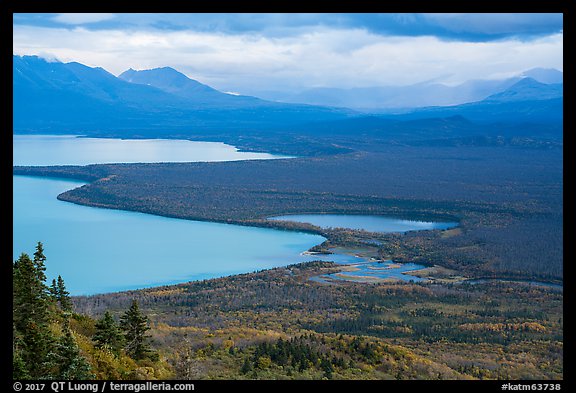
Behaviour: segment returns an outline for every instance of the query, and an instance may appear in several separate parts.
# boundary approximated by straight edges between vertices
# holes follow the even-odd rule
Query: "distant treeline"
[[[342,281],[336,284],[322,284],[311,281],[310,277],[335,271],[335,265],[327,262],[311,262],[246,274],[141,290],[73,298],[76,311],[98,316],[109,309],[112,313],[126,309],[134,299],[151,318],[155,327],[151,332],[155,346],[165,350],[176,371],[176,378],[287,379],[468,379],[557,379],[563,376],[563,293],[549,289],[519,284],[499,283],[446,285],[397,283],[365,284]]]
[[[363,152],[325,157],[275,160],[209,163],[133,164],[90,165],[83,167],[15,167],[13,173],[44,176],[76,177],[87,180],[99,179],[87,185],[61,194],[59,199],[86,205],[137,211],[165,216],[316,232],[325,236],[334,244],[359,244],[369,238],[381,242],[381,256],[399,260],[432,263],[458,269],[472,276],[497,276],[530,279],[559,280],[563,276],[562,156],[558,151],[505,148],[459,148],[393,147],[380,145],[380,152]],[[359,231],[329,231],[305,224],[266,221],[267,216],[293,213],[374,214],[428,221],[459,221],[462,230],[449,236],[436,231],[413,232],[404,236],[363,233]]]

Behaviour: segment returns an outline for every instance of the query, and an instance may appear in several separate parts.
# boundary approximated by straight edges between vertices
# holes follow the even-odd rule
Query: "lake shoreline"
[[[58,200],[84,206],[115,210],[136,212],[169,218],[182,219],[191,221],[208,222],[263,228],[267,228],[319,235],[329,240],[330,233],[339,230],[364,232],[369,235],[379,233],[353,228],[323,228],[313,224],[295,221],[270,220],[268,214],[265,218],[247,219],[238,219],[230,218],[226,219],[210,218],[185,214],[172,214],[144,209],[131,209],[121,205],[99,203],[89,200],[76,198],[72,194],[76,188],[62,192],[57,196]],[[83,186],[98,182],[106,181],[110,175],[100,177],[78,173],[70,173],[66,171],[82,168],[82,166],[64,165],[60,166],[13,166],[13,176],[39,177],[49,179],[58,179],[85,182]],[[306,210],[284,214],[277,214],[283,216],[310,214],[316,214],[321,215],[330,213],[317,213]],[[379,215],[369,211],[363,212],[354,211],[354,215],[366,215],[388,217],[383,215]],[[351,213],[342,212],[337,215],[350,216]],[[96,167],[110,164],[91,164],[90,166]],[[436,230],[445,231],[450,229],[422,229],[425,230]],[[52,174],[52,171],[59,169],[58,174]],[[406,232],[420,231],[416,229]],[[412,218],[403,218],[408,221]]]
[[[353,252],[339,253],[333,250],[327,251],[310,251],[331,239],[326,236],[326,232],[320,227],[317,229],[286,228],[282,221],[278,221],[266,219],[255,221],[217,220],[189,218],[178,216],[161,215],[137,210],[128,210],[108,205],[101,205],[93,203],[85,203],[61,197],[69,191],[57,195],[57,199],[62,201],[84,206],[116,210],[136,212],[146,214],[150,214],[163,217],[202,222],[210,222],[222,224],[235,225],[288,231],[318,235],[324,237],[324,241],[313,246],[300,254],[305,255],[314,256],[345,255],[352,256],[363,259],[363,257]],[[345,264],[337,263],[337,266],[341,268],[340,272],[335,274],[344,281],[349,281],[363,283],[402,282],[407,282],[412,281],[409,279],[405,280],[397,278],[388,277],[384,278],[375,277],[353,276],[346,278],[340,274],[350,267],[354,268],[354,263],[349,263]],[[404,262],[398,262],[388,268],[393,269],[401,267],[408,263]],[[387,261],[383,260],[375,260],[371,261],[366,260],[358,263],[372,263],[370,262],[383,263]],[[412,277],[411,271],[401,273]],[[294,222],[291,223],[307,225],[313,224]],[[349,247],[354,245],[344,245]],[[374,247],[375,251],[378,248]],[[345,230],[348,228],[341,228]]]
[[[79,200],[70,195],[76,188],[62,192],[57,196],[58,200],[78,205],[106,209],[147,214],[155,216],[193,221],[243,226],[278,230],[322,236],[328,242],[338,236],[342,231],[337,229],[326,230],[310,224],[294,222],[287,222],[264,219],[254,219],[246,220],[210,218],[178,214],[168,214],[164,212],[153,211],[146,209],[131,209],[121,205],[103,204],[87,200]],[[40,167],[28,166],[14,166],[13,171],[13,176],[25,176],[86,182],[79,187],[100,181],[104,181],[110,174],[100,177],[92,175],[87,175],[75,166]],[[321,242],[305,251],[308,255],[328,255],[322,252],[310,251],[325,243]],[[351,248],[358,247],[355,242],[341,244]],[[431,281],[438,282],[446,281],[431,276]],[[289,214],[291,215],[310,213],[310,211],[303,211]],[[502,276],[494,279],[502,280],[511,279],[510,277]],[[435,230],[444,233],[453,229]],[[96,164],[91,167],[101,167],[106,164]],[[410,261],[395,261],[404,264]],[[550,281],[549,284],[557,284],[557,281]],[[371,232],[362,231],[369,236]],[[483,278],[479,276],[470,279]],[[539,281],[546,282],[546,281],[539,278]],[[59,172],[55,175],[52,171]]]
[[[63,275],[70,282],[68,290],[75,295],[117,292],[130,289],[137,290],[145,288],[252,272],[302,261],[302,259],[293,259],[298,253],[324,241],[323,237],[303,233],[287,236],[268,228],[252,228],[248,231],[230,223],[179,219],[175,221],[165,221],[173,218],[143,212],[82,203],[61,204],[61,191],[86,184],[84,180],[56,177],[21,176],[14,174],[14,199],[23,202],[15,205],[14,216],[19,218],[13,225],[15,259],[20,252],[32,253],[30,249],[38,240],[46,245],[48,255],[53,256],[57,263],[49,266],[47,276]],[[141,235],[156,227],[164,228],[168,225],[176,232],[171,240],[157,237],[146,241]],[[121,239],[120,243],[109,251],[84,252],[95,242],[102,244],[115,244],[114,239]],[[229,244],[228,251],[214,253],[210,244],[217,243],[223,239]],[[100,270],[100,260],[104,265],[115,258],[127,261],[111,269]],[[167,263],[157,264],[171,258],[170,266],[177,269],[166,267],[160,275],[149,275],[153,266],[168,266]],[[39,207],[42,211],[36,214],[33,209],[27,209],[30,200],[40,202]],[[193,244],[198,252],[191,257],[185,252],[185,248]],[[149,260],[141,260],[139,248],[148,249]],[[103,207],[107,210],[113,210],[130,215],[121,215],[97,212]],[[140,268],[138,272],[128,273],[136,263]],[[112,238],[100,230],[118,234]],[[203,265],[202,261],[209,261],[210,269]],[[138,228],[134,227],[134,221],[138,223],[145,220]],[[81,277],[90,278],[85,285]],[[79,206],[73,210],[65,206]],[[58,227],[62,227],[64,231],[54,231]],[[124,230],[125,226],[137,231]],[[91,207],[100,208],[96,210],[85,209]],[[80,259],[82,264],[74,263]],[[131,261],[125,260],[132,255]],[[115,256],[111,260],[107,255]],[[212,224],[207,226],[197,224]],[[252,243],[247,240],[255,239]],[[213,225],[231,224],[223,226]]]
[[[321,236],[328,240],[313,247],[308,251],[319,251],[332,246],[363,247],[370,245],[379,249],[382,256],[400,262],[413,262],[440,265],[456,269],[469,277],[508,277],[531,280],[563,280],[558,254],[551,255],[554,268],[544,267],[536,263],[542,256],[538,250],[524,245],[543,242],[561,247],[556,239],[562,239],[561,222],[554,213],[561,200],[547,198],[545,204],[525,204],[522,199],[530,189],[502,193],[501,178],[490,194],[478,193],[478,184],[466,177],[455,187],[438,188],[425,177],[413,179],[409,176],[416,169],[425,170],[430,159],[448,159],[454,156],[452,150],[428,148],[421,152],[427,161],[414,157],[403,147],[387,147],[382,151],[323,157],[248,161],[124,164],[99,164],[82,166],[34,167],[14,167],[13,173],[89,181],[84,186],[59,193],[57,199],[79,205],[142,213],[156,216],[304,233]],[[459,229],[442,231],[416,231],[399,235],[373,236],[371,232],[355,230],[335,230],[299,223],[272,223],[265,218],[275,215],[304,213],[379,215],[421,221],[456,221],[460,223]],[[523,164],[525,157],[513,151],[458,150],[458,172],[451,166],[435,174],[447,186],[464,171],[480,169],[475,162],[495,160],[503,165],[505,177],[516,178],[516,166],[507,166],[511,154]],[[377,169],[396,161],[399,172],[392,176]],[[513,243],[505,249],[497,248],[502,239],[508,239]],[[543,228],[550,228],[546,236],[532,236]],[[498,263],[491,263],[486,257],[493,250]],[[36,149],[31,155],[49,151]],[[66,163],[66,157],[61,157],[59,163]],[[531,238],[531,243],[518,240]],[[462,155],[471,160],[460,161]],[[344,179],[339,173],[348,173]]]
[[[174,218],[189,221],[205,222],[253,227],[318,235],[322,236],[323,240],[301,253],[303,255],[325,257],[330,255],[339,256],[347,255],[362,258],[361,256],[350,252],[344,253],[339,253],[333,249],[328,252],[320,252],[310,251],[319,246],[329,239],[323,235],[327,233],[320,228],[315,228],[309,224],[299,223],[286,224],[286,222],[282,222],[264,219],[260,220],[241,221],[232,219],[224,220],[196,219],[187,217],[156,214],[135,209],[131,210],[117,206],[100,204],[87,201],[82,201],[66,198],[69,192],[88,184],[86,178],[82,179],[71,176],[69,174],[51,175],[47,176],[43,174],[39,175],[34,173],[30,173],[25,169],[30,169],[34,170],[34,167],[14,167],[14,172],[13,176],[35,178],[41,178],[49,180],[60,180],[68,182],[78,182],[78,187],[76,187],[58,194],[55,198],[60,201],[67,202],[80,206],[91,207],[102,209],[116,210],[126,212],[133,212],[168,218]],[[110,176],[106,176],[92,181],[95,182],[100,182],[109,180]],[[366,282],[371,282],[358,278],[352,278],[351,281]],[[350,264],[345,265],[341,263],[337,265],[345,269],[345,266],[350,266]],[[146,285],[134,290],[136,290],[148,288],[150,286]],[[383,280],[375,278],[374,282],[379,282]],[[378,247],[371,247],[375,252]],[[285,264],[288,265],[293,262],[290,261]],[[21,171],[27,172],[21,175]],[[151,286],[158,286],[156,283]]]

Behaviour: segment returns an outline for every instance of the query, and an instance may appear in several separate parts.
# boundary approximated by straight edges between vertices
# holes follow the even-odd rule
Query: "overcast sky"
[[[558,14],[333,14],[13,14],[13,50],[15,55],[36,55],[65,62],[76,61],[93,67],[99,66],[117,75],[129,68],[142,69],[170,66],[199,81],[221,90],[248,94],[257,90],[299,90],[312,87],[358,87],[411,84],[429,81],[456,84],[471,79],[498,79],[512,76],[535,67],[563,69],[563,15]]]

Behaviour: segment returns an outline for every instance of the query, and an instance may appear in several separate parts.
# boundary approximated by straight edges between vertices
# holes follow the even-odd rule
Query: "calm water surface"
[[[415,230],[448,229],[459,225],[454,222],[429,222],[405,220],[380,216],[360,215],[311,214],[307,215],[289,215],[270,217],[271,220],[281,220],[308,223],[324,228],[346,228],[386,233],[397,232],[401,233]]]
[[[57,200],[56,196],[64,191],[81,186],[83,182],[35,177],[13,176],[13,258],[17,259],[22,251],[32,256],[37,240],[44,243],[47,260],[47,275],[50,280],[59,274],[63,276],[70,292],[75,295],[125,290],[228,275],[285,265],[312,259],[300,253],[323,241],[322,236],[266,229],[174,219],[138,213],[81,206]],[[268,154],[239,152],[235,147],[219,143],[172,140],[133,140],[78,138],[74,136],[13,135],[14,165],[83,165],[93,163],[134,162],[172,162],[219,161],[282,158]]]
[[[265,153],[240,152],[237,148],[223,143],[213,142],[201,142],[182,140],[152,139],[130,140],[99,138],[87,138],[70,135],[57,136],[53,135],[13,135],[13,164],[37,166],[46,165],[84,165],[98,163],[172,162],[225,161],[284,158]]]
[[[410,275],[409,272],[425,268],[426,266],[414,263],[396,264],[391,261],[383,262],[370,262],[350,263],[358,270],[323,275],[314,277],[314,281],[326,283],[326,279],[339,280],[357,280],[361,281],[367,279],[393,279],[403,281],[411,281],[418,282],[425,281],[425,279],[415,276]]]
[[[70,292],[74,295],[108,292],[140,288],[229,275],[270,268],[313,259],[300,253],[325,240],[322,236],[259,228],[174,219],[139,213],[95,208],[68,203],[55,199],[59,193],[79,186],[83,183],[66,180],[19,176],[13,176],[14,193],[13,258],[17,259],[22,251],[32,255],[37,241],[41,240],[44,244],[47,261],[47,275],[50,280],[59,274],[63,277]]]
[[[23,251],[32,256],[36,242],[43,241],[47,258],[47,274],[49,281],[61,274],[73,295],[100,293],[148,287],[255,271],[294,263],[320,259],[344,263],[358,262],[354,256],[334,254],[323,256],[304,255],[300,253],[325,240],[322,236],[286,231],[175,219],[138,213],[81,206],[57,200],[56,196],[64,191],[81,186],[82,182],[69,180],[19,176],[13,176],[13,258],[17,259]],[[14,135],[14,165],[82,165],[94,163],[133,162],[185,162],[283,158],[267,154],[239,152],[235,147],[220,143],[196,142],[177,140],[132,140],[81,138],[70,136],[54,136]],[[442,228],[451,223],[419,223],[368,216],[288,216],[293,220],[314,218],[309,222],[322,226],[358,227],[373,231],[399,231]],[[383,222],[395,222],[392,227],[382,227]]]

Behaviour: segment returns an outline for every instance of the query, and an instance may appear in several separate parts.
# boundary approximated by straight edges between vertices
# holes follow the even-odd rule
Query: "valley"
[[[118,39],[130,25],[129,40],[98,42],[93,51],[67,52],[56,46],[34,54],[41,42],[15,47],[12,58],[13,206],[13,377],[17,379],[190,380],[493,380],[562,381],[567,374],[564,365],[564,119],[561,37],[556,14],[550,36],[465,31],[433,18],[471,18],[476,14],[400,15],[359,15],[354,29],[349,14],[307,25],[320,16],[292,14],[303,26],[278,25],[271,32],[237,14],[226,24],[213,23],[193,32],[185,15],[79,14],[19,14],[13,20],[23,30],[40,21],[39,28],[86,38],[114,31]],[[119,43],[106,57],[83,60],[82,54],[109,50],[110,42]],[[148,17],[155,22],[145,36],[139,35]],[[384,21],[400,35],[389,36],[381,28]],[[399,25],[416,25],[424,30],[402,30]],[[14,41],[25,41],[29,35],[19,33]],[[75,43],[62,38],[62,47]],[[270,18],[281,23],[282,13]]]
[[[152,321],[151,343],[171,365],[176,379],[309,379],[362,380],[453,379],[463,380],[486,379],[526,379],[551,380],[563,378],[563,340],[562,293],[542,287],[497,283],[467,285],[387,283],[371,284],[341,281],[331,284],[313,282],[310,277],[336,272],[334,264],[324,262],[311,262],[302,264],[222,278],[128,292],[74,298],[75,310],[98,317],[106,309],[115,314],[124,310],[132,299],[136,299]]]
[[[65,201],[92,206],[135,211],[176,218],[303,231],[321,235],[328,239],[326,246],[364,245],[375,240],[381,244],[378,248],[382,257],[400,261],[440,265],[476,277],[535,278],[554,281],[562,278],[562,159],[557,150],[498,148],[417,148],[417,155],[409,154],[412,148],[382,147],[382,153],[359,152],[354,154],[314,158],[207,163],[121,164],[45,167],[14,167],[14,174],[89,179],[89,185],[64,192],[58,198]],[[267,220],[269,216],[304,213],[355,214],[381,215],[405,219],[460,222],[461,231],[445,237],[440,231],[410,232],[404,235],[375,233],[353,230],[323,229],[310,224]]]
[[[79,320],[72,325],[83,343],[89,343],[95,321],[107,311],[118,317],[134,299],[150,319],[150,345],[160,355],[161,363],[146,363],[148,378],[203,379],[334,379],[338,380],[435,379],[563,379],[563,290],[553,287],[516,282],[530,279],[560,286],[563,282],[562,231],[562,158],[557,149],[501,147],[403,147],[373,144],[371,150],[330,156],[223,162],[102,164],[78,166],[14,166],[13,175],[82,179],[89,184],[60,193],[58,200],[84,205],[141,212],[155,215],[302,232],[322,236],[327,240],[311,248],[310,257],[323,260],[180,284],[72,298]],[[382,233],[342,228],[326,228],[304,223],[268,220],[272,215],[313,213],[367,215],[381,215],[419,221],[458,222],[458,228],[397,233]],[[406,267],[418,264],[426,268],[408,274],[424,279],[394,281],[369,278],[362,270],[376,272],[386,264],[344,266],[328,262],[333,252],[391,261]],[[91,360],[100,353],[87,344],[81,344]],[[118,378],[120,374],[100,371],[100,378]],[[228,246],[231,240],[223,240],[217,247]]]

